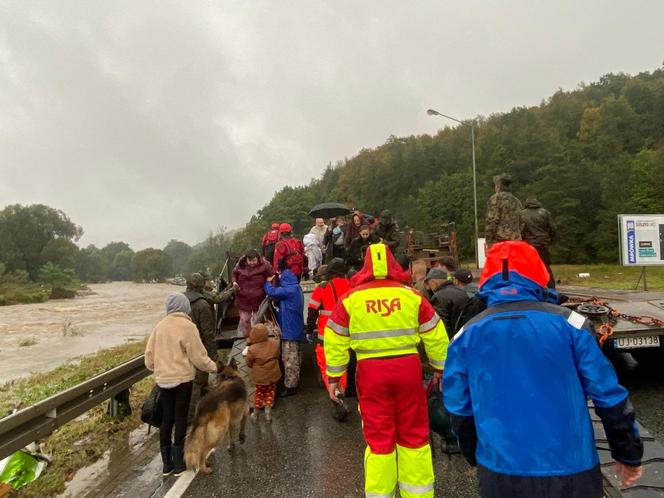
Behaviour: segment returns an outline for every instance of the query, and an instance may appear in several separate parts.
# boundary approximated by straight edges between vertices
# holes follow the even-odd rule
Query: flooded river
[[[88,354],[133,340],[140,339],[149,334],[156,323],[164,314],[164,302],[167,295],[175,291],[183,291],[185,287],[179,287],[167,284],[136,284],[128,282],[115,282],[103,284],[90,284],[92,294],[68,300],[55,300],[37,304],[0,306],[0,383],[38,371],[48,371],[78,356]]]

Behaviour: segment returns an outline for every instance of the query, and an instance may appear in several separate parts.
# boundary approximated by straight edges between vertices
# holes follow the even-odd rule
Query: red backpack
[[[302,251],[303,247],[298,239],[290,238],[279,241],[285,244],[288,250],[286,257],[286,261],[288,268],[298,268],[302,270],[304,266],[304,256]]]
[[[279,230],[275,229],[273,229],[268,232],[265,237],[264,241],[264,245],[266,246],[271,244],[275,244],[278,241],[279,237]]]

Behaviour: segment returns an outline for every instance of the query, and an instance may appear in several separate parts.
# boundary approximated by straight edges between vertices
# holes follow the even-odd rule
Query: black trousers
[[[539,477],[519,477],[495,473],[478,464],[477,469],[480,497],[485,498],[599,498],[603,497],[602,482],[602,476],[599,466],[580,473],[563,476]]]
[[[162,423],[160,427],[160,446],[171,446],[171,438],[174,426],[175,427],[174,446],[183,446],[186,434],[188,413],[190,400],[192,393],[192,381],[178,385],[171,389],[161,389],[160,400],[162,407]]]
[[[555,279],[550,265],[551,265],[552,261],[548,247],[542,246],[534,246],[538,253],[541,259],[544,263],[548,271],[550,277],[549,281],[547,285],[548,288],[555,289]]]

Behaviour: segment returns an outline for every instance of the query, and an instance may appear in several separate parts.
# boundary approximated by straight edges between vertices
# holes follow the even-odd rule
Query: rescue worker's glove
[[[347,419],[351,412],[350,408],[346,405],[343,392],[337,390],[336,395],[338,401],[331,400],[332,405],[332,417],[339,422],[342,422]]]

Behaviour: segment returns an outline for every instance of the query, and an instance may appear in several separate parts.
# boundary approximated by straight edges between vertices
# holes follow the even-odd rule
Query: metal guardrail
[[[33,442],[50,434],[58,428],[106,400],[127,389],[150,374],[144,364],[144,357],[140,356],[66,390],[0,420],[0,460],[5,457]]]

